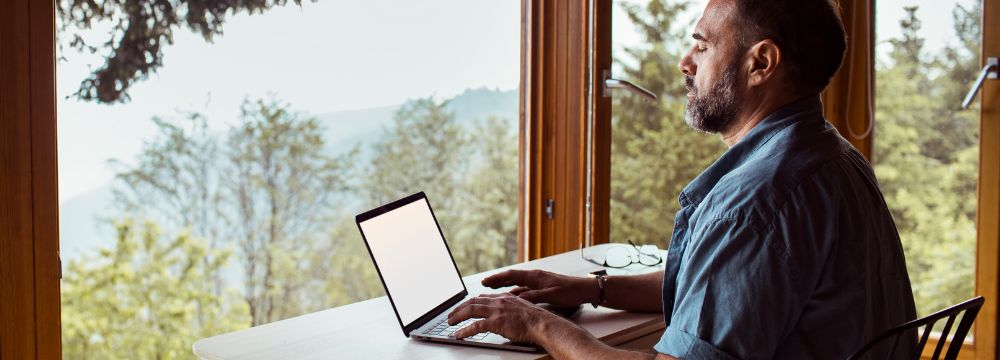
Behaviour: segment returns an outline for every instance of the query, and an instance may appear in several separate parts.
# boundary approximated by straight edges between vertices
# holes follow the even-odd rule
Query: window
[[[979,170],[979,102],[967,109],[960,108],[962,101],[980,69],[982,2],[977,0],[922,2],[895,0],[881,0],[876,3],[876,85],[873,165],[902,240],[919,316],[924,316],[973,297],[975,292],[977,182]]]
[[[56,222],[59,206],[56,189],[55,110],[52,106],[80,84],[67,78],[60,62],[59,92],[54,91],[54,52],[45,39],[56,40],[52,25],[57,13],[52,2],[16,0],[4,4],[0,16],[0,71],[8,81],[0,82],[0,109],[0,147],[0,170],[20,176],[0,176],[0,197],[9,216],[0,217],[0,230],[9,236],[0,237],[1,280],[12,287],[14,296],[0,296],[0,309],[17,309],[17,314],[3,313],[9,327],[0,327],[0,348],[15,358],[58,356],[61,336],[72,336],[66,326],[60,327],[59,318],[68,305],[60,306]],[[524,257],[535,257],[572,249],[584,243],[582,219],[588,209],[593,211],[592,233],[608,234],[610,179],[595,179],[589,208],[576,191],[586,174],[579,171],[584,160],[576,157],[585,141],[578,126],[584,122],[583,100],[588,99],[584,80],[587,68],[611,68],[611,40],[600,34],[610,34],[612,2],[549,2],[523,0],[524,22],[521,103],[525,118],[521,140],[520,223]],[[987,296],[985,308],[977,320],[974,353],[962,353],[993,359],[996,346],[997,283],[1000,229],[1000,192],[995,184],[1000,183],[1000,144],[994,134],[1000,134],[1000,119],[992,101],[1000,92],[998,83],[988,81],[980,94],[979,171],[976,232],[975,293]],[[149,115],[171,116],[181,124],[196,124],[198,119],[185,119],[185,112],[205,113],[208,122],[219,119],[205,111],[206,93],[196,93],[188,103],[168,104],[165,110],[136,115],[135,123],[146,127],[141,138],[154,139],[158,129]],[[982,0],[982,57],[1000,55],[1000,39],[993,23],[1000,19],[1000,9],[995,0]],[[610,131],[600,128],[611,121],[595,123],[595,178],[611,173],[610,166]],[[315,108],[306,106],[283,89],[268,89],[275,91],[275,99],[306,115],[323,115]],[[253,80],[279,69],[268,64],[229,79],[254,86]],[[841,6],[864,16],[872,0],[838,0]],[[611,119],[610,100],[592,96],[597,118]],[[595,20],[596,38],[593,48],[582,43],[586,20]],[[225,127],[239,120],[238,106],[224,110],[232,122],[207,132],[214,135],[226,135]],[[85,124],[75,130],[63,129],[60,122],[61,141],[67,132],[100,128],[119,131],[114,126],[99,123]],[[59,180],[94,186],[94,179],[71,177],[64,168]],[[178,47],[202,41],[179,30],[175,37]],[[548,197],[557,200],[553,219],[545,217],[544,204]],[[171,313],[184,315],[191,306],[174,304]],[[67,276],[72,249],[66,248],[63,276]],[[69,110],[60,104],[59,119],[84,110]],[[439,91],[434,99],[441,101],[458,94]],[[477,6],[456,19],[482,13]],[[92,141],[86,146],[105,147],[116,145]],[[180,59],[168,53],[167,68]],[[591,49],[595,58],[591,63],[582,62]],[[866,26],[855,15],[851,27]],[[133,101],[140,101],[141,85],[137,85]],[[94,331],[88,340],[102,340],[102,335]],[[108,319],[99,315],[89,317],[93,323]],[[77,80],[87,76],[87,71],[76,70]],[[103,119],[103,107],[90,107]],[[303,13],[320,4],[305,3]],[[154,74],[150,83],[168,77]],[[107,27],[93,30],[94,34],[106,33]],[[422,99],[428,93],[404,97]],[[114,138],[119,146],[129,138]],[[235,67],[242,58],[225,63]],[[352,257],[354,261],[367,262],[365,257]],[[63,46],[74,39],[61,37]],[[251,100],[268,96],[258,92]],[[160,224],[162,234],[172,231]],[[66,246],[68,230],[61,233]],[[852,31],[856,39],[867,35]],[[214,105],[221,95],[213,92]],[[860,146],[870,157],[871,148]],[[63,187],[61,196],[68,197],[67,188]],[[863,60],[860,51],[851,57]],[[243,15],[227,15],[230,21]],[[66,277],[61,287],[70,287]],[[135,313],[118,313],[119,318]],[[877,167],[879,154],[873,154]],[[59,7],[73,2],[58,2]],[[175,93],[186,89],[170,88]],[[109,305],[100,310],[114,310]]]
[[[690,45],[690,34],[707,1],[681,2],[665,2],[666,6],[651,5],[644,1],[616,0],[612,12],[613,77],[630,81],[655,93],[659,97],[654,102],[634,94],[616,92],[612,99],[610,230],[609,241],[623,243],[629,240],[637,243],[654,244],[665,250],[673,233],[674,216],[679,209],[678,197],[682,189],[726,150],[718,136],[694,131],[684,122],[684,110],[687,100],[682,73],[676,67]]]
[[[194,340],[383,295],[383,290],[354,222],[355,214],[418,191],[426,191],[462,274],[472,274],[518,262],[519,107],[521,7],[515,2],[441,0],[433,2],[308,2],[228,14],[211,43],[184,26],[174,28],[173,43],[162,43],[161,66],[149,78],[131,83],[121,101],[97,103],[107,92],[82,82],[103,66],[110,49],[99,44],[123,33],[107,20],[95,22],[92,29],[81,27],[82,5],[60,4],[77,15],[60,17],[58,79],[61,246],[64,268],[62,284],[63,352],[66,358],[145,358],[188,353]],[[88,45],[98,45],[97,53],[86,52]]]

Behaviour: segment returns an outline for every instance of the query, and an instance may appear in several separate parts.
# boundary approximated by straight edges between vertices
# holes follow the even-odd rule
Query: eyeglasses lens
[[[660,252],[657,246],[653,245],[644,245],[638,248],[639,253],[638,256],[639,263],[646,265],[655,265],[661,262]]]
[[[621,246],[616,246],[608,249],[606,254],[605,263],[610,267],[626,267],[632,263],[632,255],[627,247]]]

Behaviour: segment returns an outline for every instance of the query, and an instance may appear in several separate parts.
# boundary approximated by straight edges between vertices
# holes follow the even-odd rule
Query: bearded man
[[[485,318],[456,333],[457,338],[490,331],[512,339],[540,344],[555,358],[649,359],[653,354],[627,351],[604,345],[578,326],[538,308],[534,303],[574,306],[586,303],[631,311],[663,312],[666,328],[655,348],[657,359],[842,359],[878,334],[915,317],[915,308],[900,240],[869,163],[823,117],[819,95],[841,64],[846,46],[844,29],[832,0],[710,0],[693,33],[694,45],[679,63],[689,89],[686,122],[696,130],[718,134],[729,149],[683,190],[664,271],[646,275],[579,278],[538,271],[509,271],[486,278],[482,283],[493,288],[519,286],[508,293],[476,297],[458,307],[449,317],[451,324],[470,318]],[[913,359],[913,339],[903,338],[896,356]],[[873,358],[885,358],[889,348],[876,348]]]

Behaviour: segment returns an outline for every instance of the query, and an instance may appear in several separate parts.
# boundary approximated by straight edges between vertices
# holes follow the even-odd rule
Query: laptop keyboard
[[[438,321],[435,326],[424,332],[425,335],[449,336],[468,325],[476,321],[481,320],[480,318],[471,318],[454,325],[449,326],[447,323],[447,318]],[[464,339],[473,340],[483,340],[489,333],[480,333],[473,336]]]

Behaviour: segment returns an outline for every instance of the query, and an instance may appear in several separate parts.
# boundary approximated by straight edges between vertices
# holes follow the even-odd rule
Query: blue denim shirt
[[[819,97],[808,97],[789,104],[764,119],[683,190],[664,273],[663,302],[666,330],[655,348],[658,352],[687,359],[843,359],[873,337],[894,326],[915,318],[915,309],[900,239],[869,164],[823,117]],[[876,349],[877,355],[889,349]],[[900,355],[913,357],[904,350]]]

